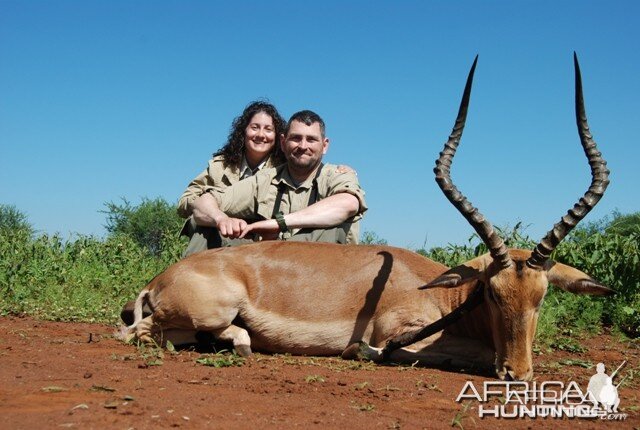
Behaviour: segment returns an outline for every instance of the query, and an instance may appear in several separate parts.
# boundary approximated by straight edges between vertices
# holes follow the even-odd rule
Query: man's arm
[[[357,214],[360,208],[360,203],[357,197],[346,192],[342,192],[328,197],[296,212],[285,215],[284,219],[289,229],[315,228],[324,228],[333,227],[342,223]],[[271,233],[276,233],[280,230],[276,219],[270,219],[256,222],[248,225],[241,232],[240,237],[243,237],[250,232],[257,232],[262,234]]]

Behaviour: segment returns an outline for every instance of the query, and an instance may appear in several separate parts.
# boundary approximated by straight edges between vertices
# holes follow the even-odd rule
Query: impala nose
[[[528,381],[532,379],[533,373],[531,367],[527,367],[524,371],[517,371],[510,366],[509,365],[505,365],[502,370],[503,371],[498,372],[498,376],[502,379],[506,381]]]

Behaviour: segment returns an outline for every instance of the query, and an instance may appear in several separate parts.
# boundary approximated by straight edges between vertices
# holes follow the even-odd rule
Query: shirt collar
[[[284,183],[291,188],[295,190],[300,189],[309,189],[313,187],[313,184],[317,175],[311,175],[305,180],[301,183],[298,183],[292,178],[286,165],[285,164],[279,176],[275,178],[277,184]]]
[[[268,157],[259,164],[256,168],[252,170],[249,166],[245,156],[244,158],[243,156],[242,162],[240,168],[239,179],[241,180],[249,177],[254,175],[257,171],[261,170],[266,164]]]

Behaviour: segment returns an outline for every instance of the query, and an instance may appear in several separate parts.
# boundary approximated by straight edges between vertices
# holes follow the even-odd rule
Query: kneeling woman
[[[276,141],[285,128],[285,122],[273,105],[259,100],[248,105],[242,113],[233,122],[226,144],[210,160],[207,168],[191,182],[179,200],[178,207],[179,215],[188,219],[180,233],[191,238],[183,257],[208,249],[231,245],[233,241],[221,237],[216,228],[196,224],[193,216],[194,210],[199,212],[199,220],[207,219],[206,207],[197,204],[199,197],[213,189],[225,188],[256,173],[263,168],[274,167],[285,162],[280,146]],[[210,225],[216,225],[212,218]]]

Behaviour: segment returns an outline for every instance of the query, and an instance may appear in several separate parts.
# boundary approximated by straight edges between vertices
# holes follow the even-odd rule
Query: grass
[[[213,354],[204,354],[200,357],[195,360],[195,362],[202,365],[216,368],[231,367],[237,367],[242,366],[246,363],[246,359],[237,355],[235,352],[230,353],[224,350]]]
[[[370,386],[370,384],[368,381],[364,381],[364,382],[357,384],[354,386],[355,390],[361,391]]]
[[[375,405],[370,403],[363,403],[353,402],[353,408],[354,408],[360,411],[366,412],[370,412],[375,410]]]
[[[149,345],[139,342],[138,341],[137,347],[139,356],[143,361],[146,366],[161,366],[164,361],[164,351],[160,346],[156,345]]]
[[[470,400],[463,405],[461,410],[456,413],[451,422],[451,427],[457,427],[464,430],[463,421],[468,418],[472,420],[475,424],[475,420],[471,417],[467,415],[471,404]]]
[[[325,378],[323,376],[319,375],[309,375],[305,377],[305,382],[308,383],[323,383],[325,382]]]
[[[427,389],[432,391],[436,391],[441,393],[444,391],[435,383],[429,383],[422,380],[418,380],[415,385],[419,389]]]
[[[64,239],[59,235],[35,234],[29,229],[0,229],[0,315],[27,314],[41,319],[63,321],[118,323],[121,306],[136,295],[147,282],[179,258],[185,246],[184,240],[176,238],[175,233],[160,235],[152,249],[140,243],[138,237],[114,233],[103,239],[90,236],[80,236]],[[535,344],[536,351],[555,349],[570,352],[581,352],[578,337],[596,333],[607,327],[630,336],[640,336],[640,236],[636,233],[618,235],[588,228],[576,231],[560,244],[554,255],[557,261],[572,265],[618,292],[615,296],[604,298],[572,295],[551,286],[541,310]],[[485,247],[472,238],[467,244],[450,246],[420,252],[451,266],[457,264],[485,251]],[[310,357],[301,362],[285,356],[285,362],[315,365],[346,371],[375,369],[375,364],[365,361],[320,361]],[[532,242],[517,225],[514,229],[500,229],[510,247],[529,247]],[[399,370],[411,370],[410,366],[401,366]],[[156,357],[148,363],[162,361]]]

